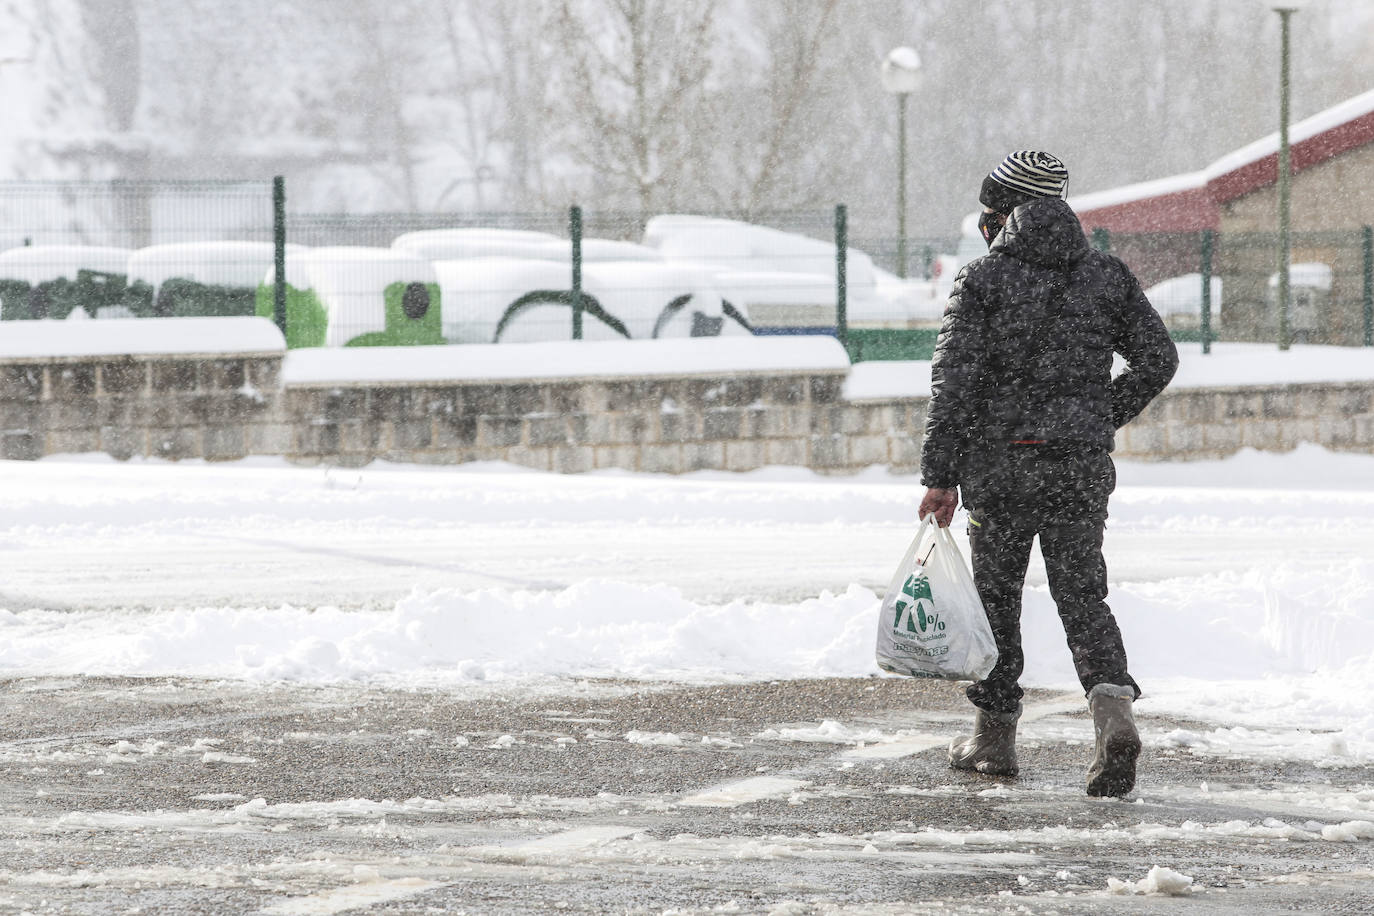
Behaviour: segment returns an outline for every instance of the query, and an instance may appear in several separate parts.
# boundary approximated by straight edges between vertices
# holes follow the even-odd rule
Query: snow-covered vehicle
[[[425,345],[443,344],[441,294],[435,271],[429,261],[402,249],[356,247],[326,247],[286,252],[286,335],[288,347]],[[257,299],[257,315],[273,317],[275,271],[273,266],[262,280]]]
[[[507,230],[459,229],[410,233],[395,240],[392,247],[432,259],[445,304],[443,329],[445,338],[451,343],[522,342],[566,339],[572,336],[571,241],[548,235]],[[666,263],[660,253],[650,247],[622,241],[591,238],[582,241],[582,337],[592,339],[677,337],[751,333],[747,318],[722,298],[714,270],[697,265]]]
[[[1200,272],[1192,272],[1163,280],[1144,290],[1145,295],[1171,330],[1192,331],[1199,329],[1201,324],[1202,280]],[[1223,280],[1214,274],[1210,279],[1210,322],[1214,328],[1219,324],[1222,306]]]
[[[837,251],[834,243],[733,220],[671,213],[650,219],[645,229],[645,244],[661,253],[667,263],[700,265],[714,271],[726,300],[749,315],[750,323],[764,331],[834,330],[837,322]],[[876,267],[867,253],[850,247],[846,253],[846,315],[850,327],[911,328],[938,321],[944,307],[938,283],[904,280]]]
[[[391,247],[408,251],[428,261],[489,257],[530,258],[539,259],[550,243],[569,244],[553,234],[535,231],[486,228],[456,228],[417,231],[403,234],[394,239]]]
[[[236,316],[255,315],[262,277],[274,265],[275,249],[273,243],[242,241],[208,241],[154,245],[134,251],[128,258],[128,280],[133,297],[138,301],[134,314],[161,317]],[[295,245],[287,250],[299,250]]]
[[[538,231],[479,228],[459,228],[416,231],[397,236],[391,247],[408,250],[430,261],[453,260],[486,257],[502,257],[569,262],[571,258],[571,243],[569,239]],[[584,262],[621,261],[662,261],[662,256],[654,249],[631,242],[585,237],[582,241],[582,258]]]
[[[730,315],[711,274],[695,268],[641,261],[605,261],[584,264],[582,274],[583,338],[588,339],[640,339],[750,333],[741,315]],[[572,336],[572,302],[569,265],[555,261],[508,258],[478,258],[434,263],[445,302],[445,336],[454,343],[499,342],[526,342],[567,339]]]
[[[129,303],[127,268],[130,249],[116,247],[62,245],[58,246],[29,246],[13,248],[0,253],[0,319],[68,318],[76,311],[83,317],[97,317],[108,310],[125,310]]]

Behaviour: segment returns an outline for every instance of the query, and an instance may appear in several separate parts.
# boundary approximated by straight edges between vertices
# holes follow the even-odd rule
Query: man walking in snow
[[[932,390],[923,445],[921,518],[933,512],[941,526],[949,526],[961,494],[968,517],[974,578],[998,646],[999,660],[989,675],[966,690],[976,710],[973,734],[950,744],[951,766],[997,775],[1016,775],[1015,735],[1022,699],[1021,597],[1033,539],[1038,536],[1051,590],[1094,721],[1097,748],[1086,779],[1089,796],[1123,796],[1133,788],[1140,745],[1131,707],[1141,691],[1129,673],[1122,637],[1105,599],[1108,589],[1102,546],[1108,499],[1116,483],[1111,454],[1116,430],[1136,416],[1169,383],[1177,367],[1177,350],[1132,273],[1119,259],[1092,249],[1074,212],[1063,199],[1069,174],[1061,161],[1045,152],[1014,151],[984,180],[979,198],[985,209],[979,223],[990,253],[967,264],[956,278],[932,362]],[[1113,353],[1123,356],[1127,368],[1113,379]]]

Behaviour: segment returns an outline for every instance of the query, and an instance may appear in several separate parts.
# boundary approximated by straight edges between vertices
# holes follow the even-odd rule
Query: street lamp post
[[[881,72],[883,88],[897,97],[898,103],[898,191],[897,195],[898,231],[897,273],[902,279],[907,277],[906,181],[907,163],[907,132],[906,123],[907,99],[920,85],[920,57],[913,48],[903,46],[893,49],[884,59]]]
[[[1291,0],[1287,5],[1272,7],[1280,18],[1280,113],[1277,192],[1278,196],[1278,220],[1279,242],[1278,265],[1278,345],[1280,350],[1288,350],[1291,344],[1290,307],[1291,290],[1290,279],[1291,238],[1290,195],[1291,165],[1289,138],[1290,104],[1290,17],[1301,8],[1297,0]]]

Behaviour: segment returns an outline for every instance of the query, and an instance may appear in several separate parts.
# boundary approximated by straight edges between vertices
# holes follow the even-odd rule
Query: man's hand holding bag
[[[938,525],[934,513],[925,516],[916,535],[890,583],[880,606],[875,657],[880,668],[892,673],[953,680],[983,680],[997,661],[998,653],[991,629],[969,570],[948,528]]]

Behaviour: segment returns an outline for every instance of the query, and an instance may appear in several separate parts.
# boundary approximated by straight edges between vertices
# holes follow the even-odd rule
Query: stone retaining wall
[[[850,403],[843,398],[844,370],[736,372],[725,378],[675,378],[302,384],[283,379],[281,354],[237,354],[0,360],[0,457],[30,459],[58,453],[104,452],[121,459],[137,456],[223,460],[274,454],[305,463],[361,465],[376,459],[441,464],[494,459],[562,473],[608,468],[677,473],[698,469],[746,470],[767,465],[791,465],[844,474],[877,464],[909,471],[917,466],[926,404],[924,397]],[[1222,457],[1246,447],[1284,451],[1306,441],[1341,450],[1374,452],[1374,383],[1334,383],[1168,391],[1118,435],[1118,456],[1144,461]]]
[[[291,446],[275,413],[279,404],[281,354],[200,357],[180,354],[173,356],[133,356],[113,358],[67,358],[10,360],[0,364],[0,458],[34,459],[53,454],[103,452],[121,459],[139,456],[225,460],[256,454],[286,454]]]
[[[1374,381],[1202,389],[1167,390],[1136,419],[1117,434],[1117,455],[1142,460],[1169,460],[1225,457],[1246,446],[1265,451],[1287,451],[1302,443],[1316,443],[1334,450],[1374,452]]]
[[[864,459],[864,439],[846,433],[869,433],[876,413],[844,406],[839,400],[843,373],[742,375],[726,379],[660,379],[428,384],[422,386],[368,385],[289,386],[285,389],[282,412],[298,430],[292,458],[358,466],[375,458],[430,463],[503,460],[541,469],[571,473],[607,467],[674,473],[699,469],[743,470],[771,464],[847,468]]]

